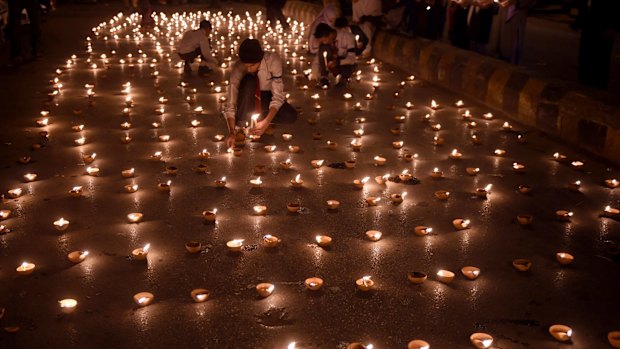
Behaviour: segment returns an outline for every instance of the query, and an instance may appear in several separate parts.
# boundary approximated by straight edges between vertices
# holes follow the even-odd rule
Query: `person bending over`
[[[233,65],[230,77],[229,94],[228,102],[224,108],[224,116],[227,122],[228,134],[226,138],[226,144],[230,147],[234,146],[235,135],[238,128],[250,125],[250,134],[260,136],[265,132],[272,121],[276,123],[293,123],[297,117],[297,111],[285,101],[284,86],[282,76],[282,62],[278,54],[270,52],[264,52],[258,40],[254,39],[245,39],[239,47],[239,60]]]
[[[201,20],[198,30],[191,30],[184,33],[177,48],[177,52],[180,58],[184,60],[184,72],[187,74],[191,74],[191,64],[199,55],[201,59],[198,71],[199,75],[203,76],[211,72],[219,64],[212,54],[211,45],[209,37],[212,30],[212,26],[210,22],[206,20]]]
[[[336,86],[344,86],[355,70],[355,63],[356,59],[355,52],[355,39],[350,31],[333,29],[325,24],[320,24],[315,31],[314,35],[320,43],[319,49],[312,66],[312,79],[319,77],[319,87],[329,86],[329,82],[328,78],[330,71],[336,78]]]

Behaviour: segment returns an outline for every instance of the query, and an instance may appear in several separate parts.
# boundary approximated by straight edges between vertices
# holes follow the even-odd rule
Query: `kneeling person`
[[[284,86],[282,78],[282,62],[278,54],[270,52],[264,52],[258,40],[254,39],[245,39],[239,47],[239,60],[233,65],[230,77],[229,98],[224,110],[224,115],[226,119],[229,133],[225,141],[229,147],[233,147],[236,128],[252,124],[252,116],[258,113],[258,118],[250,130],[251,135],[261,136],[267,129],[271,122],[278,123],[293,123],[297,117],[297,111],[285,101]]]
[[[313,62],[312,70],[313,76],[320,76],[320,86],[329,86],[328,76],[330,72],[336,77],[336,83],[338,86],[346,84],[346,83],[355,70],[356,55],[355,54],[355,39],[350,31],[344,30],[336,30],[324,24],[320,24],[315,31],[314,35],[320,43],[318,52]]]
[[[218,66],[218,62],[212,55],[211,45],[209,37],[211,33],[212,27],[211,23],[206,20],[200,21],[200,28],[196,30],[191,30],[185,33],[179,43],[177,50],[179,57],[184,60],[184,73],[191,73],[191,64],[199,55],[201,58],[200,66],[198,71],[201,76],[209,73]]]

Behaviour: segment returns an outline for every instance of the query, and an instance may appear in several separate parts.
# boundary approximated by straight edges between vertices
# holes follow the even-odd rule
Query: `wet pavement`
[[[84,39],[75,51],[65,52],[44,78],[63,84],[54,98],[52,83],[30,84],[26,95],[8,95],[17,103],[3,115],[10,121],[3,131],[2,184],[6,197],[0,209],[10,211],[0,241],[0,307],[4,308],[0,346],[8,348],[57,347],[116,347],[293,348],[345,348],[354,341],[376,348],[405,348],[412,339],[424,339],[434,348],[469,348],[472,333],[481,332],[494,336],[493,348],[610,348],[607,332],[620,329],[618,316],[620,217],[602,211],[620,207],[618,191],[607,187],[604,180],[620,178],[619,171],[516,124],[504,125],[510,118],[466,99],[462,108],[455,105],[460,97],[379,63],[359,61],[360,79],[345,89],[304,89],[302,46],[295,44],[296,37],[266,40],[288,63],[285,78],[290,103],[302,112],[294,125],[277,125],[272,135],[244,145],[239,155],[231,154],[216,136],[225,132],[224,120],[218,113],[226,88],[226,67],[205,78],[181,76],[168,38],[149,39],[146,31],[133,33],[135,18],[114,38],[106,25],[97,37],[91,34],[92,54],[87,53]],[[548,333],[554,323],[572,327],[572,340],[562,345]],[[64,315],[57,301],[69,298],[79,302],[73,313]],[[138,292],[151,292],[155,299],[141,308],[133,298]],[[319,291],[308,290],[303,280],[319,276],[325,283]],[[208,301],[196,304],[189,292],[201,288],[208,290]],[[274,292],[263,299],[255,289],[258,283],[272,283]],[[470,281],[460,271],[465,265],[480,268],[479,277]],[[522,257],[532,262],[530,271],[517,271],[512,262]],[[20,275],[16,269],[25,261],[37,265],[31,275]],[[90,252],[81,263],[72,263],[66,256],[73,251]],[[407,276],[414,271],[429,275],[423,284],[413,284]],[[453,282],[442,282],[436,274],[441,268],[455,273]],[[575,259],[569,266],[558,263],[557,252],[570,253]],[[131,253],[149,242],[151,246],[144,261]],[[330,247],[317,246],[316,235],[328,235],[333,239]],[[241,252],[231,252],[226,242],[242,238]],[[264,246],[266,233],[280,238],[277,247]],[[198,253],[189,253],[184,246],[193,240],[202,244]],[[37,127],[41,111],[49,111],[49,125]],[[452,223],[456,218],[471,221],[467,229],[459,230]],[[202,211],[217,209],[215,223],[207,222]],[[53,224],[62,217],[71,224],[61,232]],[[141,223],[129,223],[127,214],[143,213]],[[380,241],[370,241],[366,231],[382,231]],[[493,184],[485,198],[476,196],[476,190]],[[418,226],[433,227],[428,235],[415,234]],[[255,215],[255,205],[267,206],[266,216]],[[392,195],[407,193],[402,203],[392,203]],[[304,185],[296,189],[290,182],[299,174]],[[226,34],[224,17],[214,40]],[[136,175],[127,179],[120,173],[133,167]],[[254,189],[249,181],[261,176],[262,186]],[[558,209],[573,212],[571,218],[558,217]],[[338,209],[329,209],[327,199],[340,201]],[[312,160],[325,159],[323,167],[313,169]],[[297,213],[286,210],[289,203],[301,205]],[[98,176],[87,175],[87,167],[98,167]],[[237,39],[235,34],[224,39],[227,48]],[[356,160],[354,169],[343,168],[346,160]],[[215,181],[226,176],[226,187],[218,188]],[[69,194],[75,186],[82,186],[80,196]],[[441,190],[451,193],[446,201],[438,197]],[[37,174],[35,181],[26,182],[26,173]],[[353,183],[369,176],[362,189]],[[444,174],[440,179],[431,176],[435,168]],[[265,173],[255,173],[256,165],[265,165]],[[266,152],[264,145],[276,145],[275,152]],[[520,193],[523,184],[531,187],[531,193]],[[477,175],[468,175],[468,168],[479,168]],[[139,185],[132,194],[124,186]],[[552,158],[557,151],[567,160]],[[526,167],[516,172],[514,162]],[[108,22],[113,14],[97,19]],[[375,207],[368,202],[381,197]],[[289,159],[292,169],[282,168]],[[355,152],[351,142],[362,146]],[[209,156],[198,156],[205,148]]]

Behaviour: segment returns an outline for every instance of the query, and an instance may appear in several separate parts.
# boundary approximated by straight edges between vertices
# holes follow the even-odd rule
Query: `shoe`
[[[205,66],[200,66],[198,70],[198,75],[204,77],[210,74],[212,70],[209,68]]]

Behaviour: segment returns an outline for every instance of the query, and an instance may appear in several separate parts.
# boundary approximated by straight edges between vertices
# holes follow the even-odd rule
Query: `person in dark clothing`
[[[12,64],[19,64],[23,61],[22,52],[22,26],[21,22],[22,16],[22,11],[26,9],[30,23],[30,40],[32,56],[37,59],[41,54],[40,50],[41,24],[41,8],[38,0],[8,0],[8,28],[10,40],[10,53]]]
[[[275,27],[277,19],[279,20],[283,28],[286,29],[290,26],[289,25],[286,20],[286,18],[283,14],[282,10],[287,0],[265,0],[266,13],[266,17],[270,22],[271,27]]]
[[[608,86],[610,71],[611,56],[614,40],[615,31],[620,29],[620,22],[617,18],[620,8],[619,1],[615,0],[582,0],[580,4],[578,21],[577,24],[581,25],[582,29],[579,51],[579,65],[578,69],[580,82],[586,85],[605,90]]]
[[[484,0],[473,3],[477,5],[470,9],[469,35],[471,42],[471,50],[475,51],[482,54],[487,54],[487,48],[490,38],[491,29],[493,21],[493,17],[495,14],[495,10],[492,0]]]
[[[451,19],[448,32],[451,44],[456,47],[464,49],[469,49],[470,44],[470,40],[468,24],[468,16],[471,5],[462,2],[458,2],[451,1],[449,5],[449,15]]]

